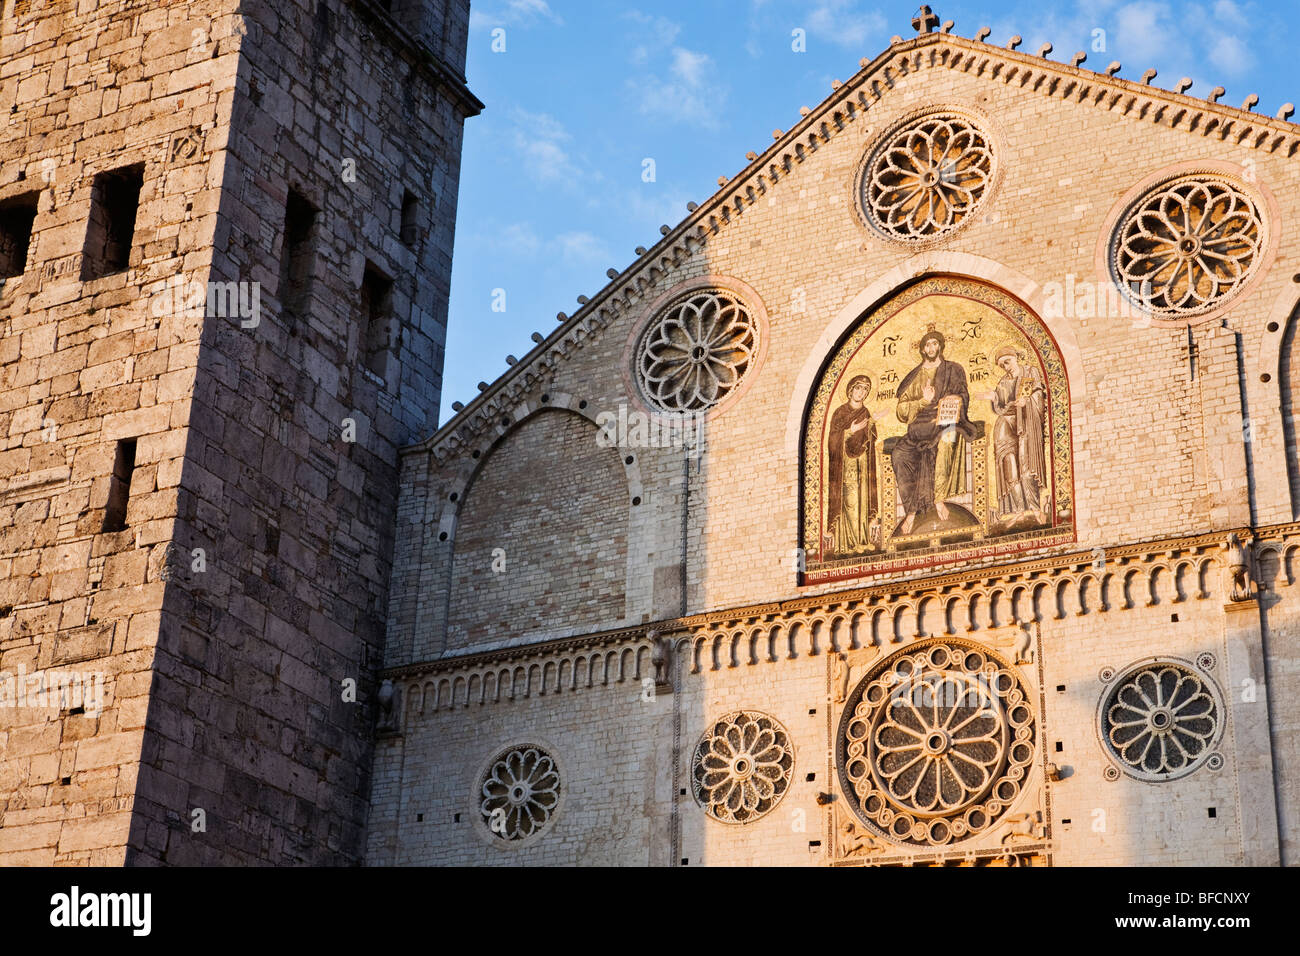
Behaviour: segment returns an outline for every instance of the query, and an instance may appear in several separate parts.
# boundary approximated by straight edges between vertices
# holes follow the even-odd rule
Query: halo
[[[867,398],[870,398],[873,390],[873,384],[870,376],[863,374],[857,374],[850,378],[845,388],[845,395],[849,396],[855,386],[859,381],[865,382],[867,389]]]
[[[994,367],[998,367],[999,358],[1009,354],[1014,355],[1022,365],[1025,360],[1023,353],[1015,346],[1011,344],[1004,344],[993,351],[991,354],[992,363]]]
[[[939,343],[941,353],[946,351],[946,340],[945,336],[931,325],[928,329],[915,344],[915,347],[918,352],[922,352],[925,342],[930,339],[936,339]]]

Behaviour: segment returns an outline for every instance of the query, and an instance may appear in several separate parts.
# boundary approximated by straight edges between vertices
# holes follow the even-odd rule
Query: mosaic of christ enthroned
[[[1074,523],[1068,387],[1063,361],[1050,333],[1022,303],[994,287],[957,277],[934,277],[905,288],[871,310],[852,329],[824,368],[810,408],[804,434],[803,514],[804,584],[1006,554],[1074,541]]]

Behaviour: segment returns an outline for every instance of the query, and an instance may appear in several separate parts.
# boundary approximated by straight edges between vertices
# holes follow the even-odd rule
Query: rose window
[[[1160,662],[1140,666],[1118,680],[1101,705],[1102,735],[1114,755],[1131,775],[1150,780],[1172,779],[1193,771],[1210,752],[1220,732],[1222,707],[1217,693],[1207,678],[1182,665]]]
[[[861,681],[847,700],[837,740],[841,784],[857,814],[877,831],[899,842],[915,845],[946,845],[989,829],[1020,796],[1035,753],[1035,722],[1025,688],[1014,671],[990,652],[949,640],[919,644],[880,663]]]
[[[862,203],[871,222],[891,238],[909,241],[922,241],[944,235],[962,224],[984,198],[993,176],[994,157],[988,136],[968,118],[952,113],[935,113],[916,119],[887,135],[869,159],[862,181]]]
[[[508,750],[493,761],[482,781],[480,788],[480,811],[488,828],[500,839],[513,841],[529,837],[541,829],[554,813],[560,797],[560,778],[552,757],[537,747],[522,746]]]
[[[653,405],[664,412],[691,412],[705,410],[717,404],[736,387],[756,355],[758,328],[744,305],[726,291],[708,290],[695,293],[672,306],[651,325],[642,338],[637,363],[638,378],[646,398]]]
[[[1175,319],[1208,311],[1235,295],[1260,262],[1263,240],[1263,221],[1256,203],[1245,193],[1227,181],[1197,177],[1177,179],[1147,193],[1131,209],[1118,228],[1112,244],[1112,267],[1115,280],[1135,304],[1155,317]]]
[[[710,816],[724,823],[748,823],[768,812],[779,802],[788,788],[793,771],[794,753],[787,732],[774,718],[757,712],[737,712],[721,718],[702,737],[695,750],[692,771],[695,797]]]

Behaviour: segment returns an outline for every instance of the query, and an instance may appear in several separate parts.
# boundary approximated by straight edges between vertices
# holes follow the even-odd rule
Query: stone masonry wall
[[[381,737],[367,861],[370,865],[666,864],[795,865],[977,858],[997,862],[1028,849],[1057,865],[1265,865],[1277,863],[1266,696],[1241,691],[1258,666],[1231,627],[1222,592],[1223,566],[1214,558],[1183,575],[1138,558],[1114,562],[1107,594],[1068,587],[1057,612],[1055,593],[1037,609],[1041,630],[1032,662],[1015,668],[1036,704],[1036,756],[1028,785],[1000,823],[978,839],[949,848],[849,852],[839,825],[846,811],[833,757],[843,704],[837,699],[834,658],[843,651],[851,662],[850,687],[880,660],[909,646],[865,627],[835,627],[835,613],[809,615],[768,641],[769,625],[741,628],[762,636],[735,643],[723,623],[693,629],[678,658],[677,694],[653,693],[644,681],[652,672],[645,643],[554,649],[522,668],[502,657],[398,680],[403,708],[400,736]],[[1180,780],[1155,784],[1104,774],[1112,762],[1098,735],[1098,703],[1106,689],[1105,668],[1120,671],[1149,656],[1209,664],[1203,672],[1225,701],[1217,747],[1224,760]],[[770,714],[789,732],[796,758],[787,791],[775,809],[748,825],[729,825],[709,819],[693,796],[690,758],[701,733],[722,716],[741,710]],[[548,831],[518,845],[492,837],[479,807],[479,785],[491,757],[521,742],[547,749],[559,767],[563,797]],[[919,637],[950,635],[1011,656],[1020,628],[982,619],[970,631],[956,614],[921,630]],[[1041,828],[1034,838],[1014,835],[1015,819],[1025,813]],[[1059,766],[1063,779],[1045,783],[1047,764]]]
[[[95,5],[9,1],[0,36],[0,212],[36,208],[28,254],[0,287],[0,701],[0,863],[357,862],[366,814],[375,667],[379,666],[395,497],[396,448],[431,428],[438,407],[462,121],[482,107],[463,86],[467,2],[412,4],[400,23],[369,0],[269,4],[108,2]],[[95,700],[15,700],[15,673],[88,676]],[[316,209],[306,253],[280,269],[290,189]],[[97,196],[136,214],[132,240],[91,204]],[[101,175],[127,167],[140,179],[138,208]],[[282,272],[302,284],[291,323],[280,290]]]
[[[649,319],[648,306],[666,291],[706,275],[734,276],[752,287],[771,318],[767,356],[738,402],[708,423],[708,453],[691,476],[690,611],[696,611],[817,593],[797,586],[794,571],[798,533],[799,433],[810,381],[835,341],[875,301],[918,274],[949,272],[991,281],[1026,299],[1062,346],[1070,379],[1079,539],[1074,550],[1189,531],[1188,514],[1215,516],[1207,526],[1230,527],[1250,521],[1245,482],[1225,487],[1206,457],[1204,407],[1241,411],[1241,381],[1229,365],[1213,378],[1191,365],[1209,326],[1188,329],[1145,325],[1131,317],[1045,316],[1045,284],[1074,278],[1108,287],[1093,261],[1107,218],[1128,190],[1157,170],[1174,167],[1193,149],[1207,161],[1249,158],[1242,148],[1071,100],[1049,99],[1037,91],[939,68],[898,79],[879,103],[818,148],[691,255],[657,278],[609,324],[537,375],[523,393],[531,403],[545,390],[562,391],[586,402],[595,413],[642,407],[628,389],[626,345]],[[855,168],[877,135],[902,115],[935,103],[952,103],[985,112],[1001,141],[1002,180],[973,222],[932,250],[919,252],[877,239],[852,210]],[[650,519],[639,525],[652,540],[629,542],[630,553],[658,555],[631,576],[646,580],[682,555],[655,546],[680,520],[681,449],[648,447],[637,451]],[[472,449],[484,449],[510,427],[497,427],[497,415],[445,463],[415,468],[407,493],[424,502],[422,528],[435,532],[456,512],[443,492],[466,484]],[[1250,363],[1273,300],[1292,286],[1290,273],[1282,263],[1269,270],[1235,303],[1226,320],[1242,339],[1231,347]],[[1286,157],[1254,150],[1258,185],[1283,204]],[[1262,480],[1265,469],[1286,468],[1279,440],[1275,459],[1257,460],[1259,510],[1288,494],[1286,483]],[[1252,367],[1244,379],[1253,409],[1276,405],[1276,380],[1262,383]],[[1282,423],[1264,414],[1252,422],[1256,456],[1271,448]],[[419,572],[430,577],[454,552],[454,536],[419,555]],[[397,622],[390,661],[405,662],[416,639]],[[1079,172],[1070,142],[1100,150],[1106,161]],[[1049,107],[1070,136],[1041,140],[1041,110]],[[742,549],[730,537],[752,528],[752,514],[764,515],[763,534],[746,534]],[[652,588],[645,587],[628,617],[650,611]],[[1126,147],[1135,134],[1145,138],[1140,155]],[[1230,440],[1242,426],[1226,431],[1216,420],[1213,432]],[[1133,523],[1132,501],[1144,501],[1141,522]],[[410,450],[410,458],[427,455],[428,442]],[[1023,214],[1031,196],[1035,216]]]
[[[168,280],[183,272],[205,282],[220,197],[220,161],[231,113],[240,24],[227,2],[196,2],[177,6],[112,1],[94,5],[9,2],[0,38],[0,202],[34,191],[38,202],[26,261],[0,291],[0,669],[11,680],[20,673],[77,673],[103,689],[98,708],[82,698],[42,707],[9,698],[0,715],[0,864],[122,864],[134,800],[171,541],[202,322],[168,306]],[[83,282],[81,272],[95,175],[138,163],[144,168],[127,269]],[[118,440],[135,439],[135,466],[123,530],[103,530]]]
[[[1257,567],[1260,586],[1259,602],[1264,636],[1261,666],[1242,676],[1233,690],[1239,695],[1253,696],[1267,707],[1274,744],[1272,750],[1275,766],[1278,812],[1278,828],[1283,861],[1287,866],[1300,864],[1300,759],[1294,742],[1300,731],[1300,656],[1296,650],[1300,643],[1300,598],[1294,586],[1300,577],[1300,554],[1292,537],[1269,540],[1261,551]],[[1266,694],[1259,693],[1260,674],[1266,677]]]
[[[518,633],[523,621],[528,630],[563,632],[574,627],[596,630],[609,621],[622,621],[625,596],[627,483],[616,449],[597,445],[592,424],[576,414],[544,411],[512,431],[484,462],[464,501],[449,597],[449,650],[467,650]],[[533,462],[533,467],[518,469],[519,461]]]
[[[352,864],[359,861],[367,812],[376,667],[381,661],[395,506],[397,449],[437,419],[462,122],[479,107],[448,66],[430,57],[373,3],[250,4],[214,256],[213,275],[224,282],[257,282],[266,294],[260,323],[212,320],[204,327],[179,507],[177,539],[186,553],[201,547],[209,556],[205,573],[183,573],[164,606],[132,844],[135,862]],[[281,269],[290,189],[314,208],[304,306],[291,313],[283,284],[297,273]],[[205,833],[184,825],[196,807],[207,815]]]
[[[686,568],[685,614],[725,618],[727,608],[834,600],[853,583],[798,586],[800,435],[809,392],[828,353],[870,306],[921,274],[957,274],[989,282],[1017,296],[1042,318],[1061,350],[1070,388],[1078,542],[1022,558],[1026,563],[1066,551],[1105,561],[1154,541],[1176,556],[1199,534],[1219,548],[1233,529],[1292,518],[1279,394],[1277,353],[1296,295],[1288,254],[1277,238],[1300,210],[1291,189],[1295,133],[1250,129],[1251,120],[1199,118],[1187,128],[1192,100],[1110,83],[1092,73],[934,36],[915,48],[884,54],[772,155],[732,182],[696,215],[700,228],[671,234],[563,330],[564,351],[545,342],[436,436],[405,452],[397,573],[386,662],[396,676],[452,674],[450,661],[438,665],[438,618],[422,609],[440,598],[457,547],[459,511],[448,495],[467,488],[472,456],[508,433],[520,405],[537,403],[540,392],[563,393],[596,413],[641,405],[630,387],[630,346],[662,297],[705,276],[736,280],[751,290],[771,325],[765,359],[747,372],[746,390],[733,405],[708,420],[706,454],[683,471],[680,448],[636,447],[639,508],[629,505],[626,623],[666,620],[664,584]],[[1060,862],[1277,862],[1273,755],[1288,744],[1259,702],[1286,693],[1286,685],[1242,701],[1242,680],[1262,681],[1266,667],[1257,609],[1227,600],[1222,559],[1216,558],[1207,598],[1160,596],[1161,582],[1122,613],[1097,617],[1078,602],[1026,612],[1042,626],[1044,760],[1075,770],[1052,786],[1048,821]],[[1197,168],[1235,177],[1258,192],[1269,235],[1259,275],[1222,315],[1187,328],[1079,308],[1052,314],[1048,283],[1110,290],[1103,248],[1115,219],[1145,182]],[[997,183],[970,223],[940,243],[917,249],[880,239],[855,214],[856,171],[877,137],[905,115],[944,105],[983,117],[998,157]],[[1147,656],[1193,657],[1213,654],[1213,678],[1225,695],[1224,768],[1157,785],[1104,778],[1095,727],[1102,663],[1122,669]],[[541,697],[489,742],[456,729],[484,726],[477,714],[431,709],[426,690],[422,714],[400,740],[382,742],[374,814],[398,829],[370,835],[372,848],[416,826],[394,794],[426,793],[400,767],[424,766],[424,774],[467,773],[497,747],[541,727],[565,742],[566,697]],[[782,691],[747,690],[754,668],[730,670],[724,655],[721,672],[706,674],[704,703],[683,705],[683,748],[727,702],[744,700],[791,721],[817,706],[823,677],[782,678]],[[620,754],[574,723],[571,743],[558,756],[586,781],[602,760],[622,765],[626,735],[642,735],[644,757],[663,773],[661,728],[614,703],[606,711]],[[920,616],[922,594],[938,603],[948,592],[913,574],[872,580]],[[1283,631],[1270,644],[1270,674],[1290,675],[1296,648]],[[758,859],[758,845],[719,836],[718,863]],[[945,630],[911,616],[873,647]],[[479,859],[467,838],[414,860]],[[496,647],[557,636],[522,623]],[[1289,775],[1277,781],[1278,800],[1300,806],[1300,784]],[[429,792],[436,825],[455,799]],[[821,752],[828,740],[805,736],[797,750]],[[981,564],[949,569],[975,583]],[[662,802],[645,810],[656,822],[672,811]],[[1092,830],[1095,809],[1105,809],[1106,830]],[[628,847],[630,857],[648,860],[649,847]]]

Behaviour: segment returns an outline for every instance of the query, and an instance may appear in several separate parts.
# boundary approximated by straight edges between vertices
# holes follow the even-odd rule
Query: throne
[[[908,536],[894,536],[893,531],[905,516],[898,501],[891,455],[901,436],[888,437],[882,442],[881,495],[882,522],[881,547],[887,553],[893,553],[901,547],[924,545],[936,548],[942,543],[941,539],[959,535],[965,540],[983,541],[985,524],[988,514],[988,477],[986,428],[984,421],[973,421],[974,433],[966,442],[965,487],[961,494],[943,500],[949,506],[951,526],[931,527],[923,517]],[[947,399],[940,404],[939,424],[955,423],[960,413],[960,399],[955,412],[943,406]]]

